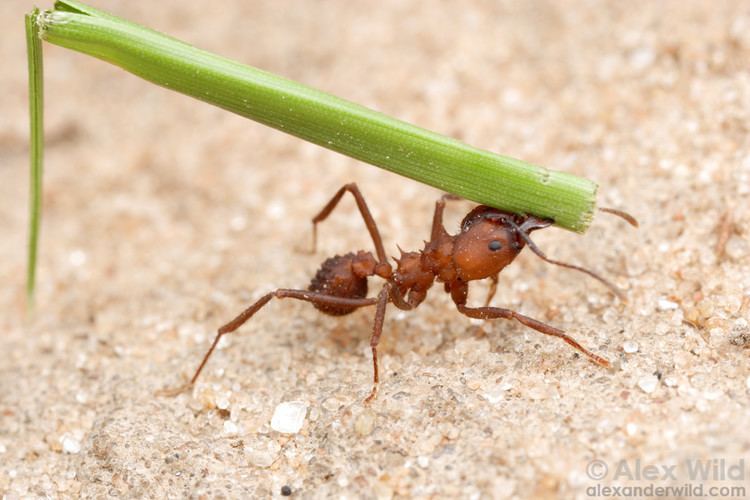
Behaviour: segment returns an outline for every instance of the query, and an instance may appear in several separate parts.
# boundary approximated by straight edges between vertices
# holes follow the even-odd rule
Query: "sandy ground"
[[[368,341],[372,310],[332,319],[303,303],[272,303],[217,352],[193,393],[173,398],[156,397],[154,391],[176,385],[192,372],[217,328],[259,295],[276,287],[304,287],[324,256],[371,246],[351,200],[321,227],[319,255],[301,253],[309,241],[309,218],[344,182],[357,181],[367,197],[390,251],[419,247],[426,236],[436,191],[156,87],[98,61],[46,45],[48,147],[37,315],[24,320],[23,291],[27,206],[27,111],[22,16],[33,4],[26,0],[0,2],[1,107],[0,130],[0,287],[2,363],[0,367],[0,493],[6,499],[36,497],[279,497],[284,484],[299,498],[587,498],[604,486],[657,486],[750,487],[750,65],[750,7],[747,2],[349,2],[213,1],[207,10],[203,2],[97,1],[93,4],[214,51],[292,78],[488,149],[591,178],[600,183],[600,204],[630,209],[643,224],[638,232],[605,215],[583,236],[555,229],[538,234],[537,242],[550,256],[596,268],[626,290],[629,300],[621,304],[598,283],[525,254],[503,273],[495,302],[561,327],[618,366],[612,373],[580,358],[567,345],[509,322],[472,322],[459,315],[438,286],[417,312],[388,312],[382,348],[383,385],[374,405],[361,403],[370,388]],[[276,405],[293,400],[308,405],[304,425],[297,434],[280,434],[269,425]],[[706,482],[690,473],[685,461],[717,460]],[[452,206],[448,220],[452,229],[470,204]],[[478,284],[470,298],[479,303],[486,285]],[[723,467],[739,481],[712,474]],[[641,471],[655,465],[657,477]]]

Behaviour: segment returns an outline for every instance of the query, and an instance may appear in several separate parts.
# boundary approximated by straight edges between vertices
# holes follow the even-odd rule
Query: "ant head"
[[[479,206],[472,210],[461,222],[461,233],[456,236],[453,251],[453,259],[461,280],[468,281],[482,279],[495,275],[513,261],[526,244],[526,240],[521,233],[527,234],[532,231],[550,226],[551,221],[504,212],[487,206]]]
[[[625,297],[616,286],[596,273],[585,268],[548,258],[529,237],[530,232],[548,227],[553,224],[553,220],[540,218],[533,216],[524,216],[505,212],[485,206],[479,206],[470,212],[462,221],[462,231],[456,238],[454,249],[454,260],[459,270],[459,275],[466,281],[485,278],[494,275],[510,263],[525,245],[529,246],[530,250],[545,262],[581,272],[601,282],[623,301]],[[511,249],[494,258],[481,251],[481,242],[486,242],[487,235],[498,240],[501,247],[504,240],[510,242]],[[638,223],[634,217],[620,210],[604,208],[599,210],[620,216],[633,226],[638,227]],[[487,247],[498,247],[498,243],[493,243],[491,239]],[[491,271],[484,272],[481,266],[490,266]],[[477,264],[471,261],[477,258]]]

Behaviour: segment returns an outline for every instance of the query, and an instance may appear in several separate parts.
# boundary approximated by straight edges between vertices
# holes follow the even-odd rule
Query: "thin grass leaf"
[[[42,46],[37,21],[39,14],[39,10],[35,9],[25,17],[29,81],[30,151],[30,214],[27,265],[27,285],[26,289],[28,306],[32,309],[36,280],[36,275],[42,204],[42,190],[44,139],[43,108],[43,69]]]

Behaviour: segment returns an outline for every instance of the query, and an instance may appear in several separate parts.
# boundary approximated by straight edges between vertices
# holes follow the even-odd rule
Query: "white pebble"
[[[77,267],[83,266],[87,260],[87,254],[83,250],[77,249],[70,253],[69,257],[69,261],[72,266]]]
[[[632,354],[638,352],[639,348],[638,344],[636,342],[632,341],[625,341],[623,344],[623,349],[625,353]]]
[[[271,428],[278,432],[289,434],[297,434],[303,426],[307,411],[307,403],[299,401],[280,403],[275,409],[271,422]]]
[[[238,432],[238,427],[235,423],[230,420],[225,420],[223,426],[223,430],[224,434],[232,435],[236,435]]]
[[[62,446],[64,452],[70,454],[76,454],[80,452],[81,448],[81,444],[76,438],[71,435],[66,433],[60,439]]]
[[[229,408],[230,404],[229,396],[226,394],[221,394],[216,400],[216,406],[217,408],[222,410],[226,410]]]
[[[246,449],[248,453],[248,458],[250,463],[258,467],[270,467],[277,459],[278,454],[281,450],[281,446],[274,440],[268,437],[259,435],[255,438],[251,438],[246,444]]]
[[[278,202],[272,202],[267,205],[266,213],[271,219],[275,220],[279,220],[285,216],[286,212],[286,208],[284,204],[277,201]]]
[[[417,462],[420,467],[424,469],[428,468],[429,462],[429,457],[425,456],[420,456],[417,458]]]
[[[659,380],[655,375],[648,375],[641,378],[638,382],[638,386],[645,392],[649,394],[653,392],[656,388],[658,384]]]
[[[716,389],[718,390],[710,390],[703,393],[703,397],[708,401],[714,401],[720,399],[724,394],[722,390],[720,389]]]
[[[678,308],[678,304],[665,298],[660,298],[657,303],[657,306],[660,311],[663,311],[674,310]]]
[[[230,229],[233,231],[238,232],[246,229],[247,225],[247,221],[245,217],[239,215],[234,217],[230,221]]]
[[[497,404],[504,400],[505,396],[505,390],[498,385],[486,390],[482,393],[482,397],[486,400],[491,404]]]
[[[703,399],[698,399],[695,404],[695,407],[699,412],[704,413],[708,412],[711,408],[710,404],[707,400]]]
[[[654,62],[656,55],[652,49],[648,47],[642,47],[637,49],[630,55],[629,60],[630,64],[632,68],[638,71],[643,70],[647,68]]]

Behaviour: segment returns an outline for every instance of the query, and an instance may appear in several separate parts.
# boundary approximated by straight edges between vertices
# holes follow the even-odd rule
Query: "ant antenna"
[[[506,222],[514,228],[523,239],[531,250],[539,257],[546,262],[559,266],[579,271],[584,273],[599,281],[606,286],[622,301],[626,301],[626,299],[622,292],[613,284],[594,272],[579,266],[558,261],[548,258],[536,245],[530,238],[528,234],[524,231],[513,221],[509,219],[505,219]],[[631,217],[634,222],[636,220]]]
[[[607,213],[612,214],[621,218],[625,220],[629,224],[634,227],[639,227],[639,223],[633,216],[626,212],[621,210],[611,208],[601,207],[597,210]]]

